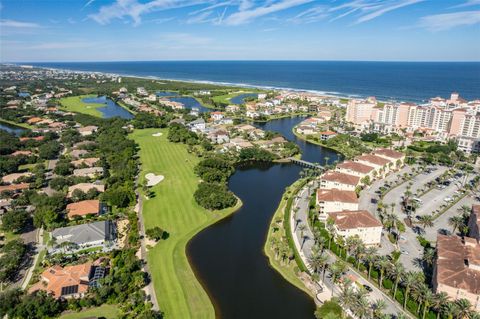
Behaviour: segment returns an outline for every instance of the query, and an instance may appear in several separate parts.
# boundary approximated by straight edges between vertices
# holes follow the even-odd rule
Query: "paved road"
[[[39,258],[39,256],[42,250],[46,249],[45,245],[43,245],[43,238],[44,232],[43,228],[39,230],[37,228],[36,231],[36,238],[35,251],[35,255],[32,263],[30,268],[27,270],[25,275],[22,280],[21,284],[21,288],[24,290],[26,289],[33,275],[33,272],[35,268],[35,266]]]
[[[300,191],[294,204],[293,207],[298,207],[298,211],[295,217],[300,221],[297,225],[294,221],[291,225],[294,229],[296,240],[301,248],[300,254],[305,263],[309,268],[308,261],[309,257],[310,259],[312,246],[314,245],[313,234],[308,224],[308,209],[310,196],[313,191],[313,187],[309,187],[307,186]],[[357,278],[357,281],[360,285],[367,284],[374,290],[369,295],[369,299],[372,303],[378,300],[384,300],[387,306],[384,312],[391,314],[404,313],[409,317],[400,306],[394,301],[380,290],[371,284],[353,269],[351,267],[345,275],[353,278]],[[322,286],[330,292],[330,297],[333,288],[334,295],[339,295],[340,290],[326,275],[326,279]],[[336,260],[336,256],[329,252],[328,252],[332,262]],[[304,237],[302,237],[301,226],[302,224],[307,226],[303,233]],[[324,294],[325,296],[329,298],[328,294]],[[292,219],[293,217],[293,210],[292,212]]]

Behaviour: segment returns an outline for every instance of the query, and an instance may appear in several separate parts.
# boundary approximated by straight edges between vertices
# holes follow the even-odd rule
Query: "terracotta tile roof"
[[[438,234],[437,239],[436,279],[438,283],[459,289],[462,289],[474,294],[480,294],[480,266],[480,246],[475,239],[466,237],[463,242],[460,236],[452,235],[448,236]]]
[[[394,150],[383,148],[381,149],[377,149],[373,151],[373,154],[376,155],[382,155],[386,157],[398,159],[402,158],[405,155],[402,153]]]
[[[341,183],[342,184],[352,185],[354,186],[358,185],[360,178],[357,176],[342,173],[334,171],[328,171],[320,178],[323,180]]]
[[[337,202],[354,203],[358,203],[358,199],[355,191],[347,191],[336,189],[318,189],[317,192],[317,201],[322,202],[320,201],[327,202]]]
[[[28,172],[24,172],[26,173],[14,173],[6,175],[2,177],[2,182],[10,184],[13,183],[18,179],[22,177],[27,177],[32,176],[32,173]]]
[[[104,192],[105,188],[105,186],[100,184],[88,183],[80,183],[69,187],[67,197],[71,197],[73,193],[74,190],[78,189],[86,193],[87,192],[91,189],[94,188],[98,190],[96,191],[103,192]]]
[[[28,118],[27,123],[32,124],[38,123],[38,122],[42,121],[42,118],[38,117],[33,117],[29,119]]]
[[[379,221],[366,210],[361,210],[357,211],[348,211],[336,212],[328,213],[329,217],[332,218],[335,224],[339,229],[343,230],[348,229],[363,228],[378,227],[382,227],[381,221]]]
[[[24,155],[28,156],[32,154],[32,152],[27,150],[25,151],[17,150],[19,151],[16,151],[9,155],[13,156],[17,156]]]
[[[363,155],[356,158],[356,160],[359,160],[382,166],[387,164],[391,162],[390,161],[386,159],[379,156],[368,154],[364,155]]]
[[[337,165],[337,168],[340,168],[350,170],[361,173],[366,174],[367,174],[374,170],[374,167],[369,166],[367,165],[352,161],[346,161]]]
[[[76,167],[78,167],[84,164],[87,166],[91,167],[97,163],[100,159],[98,158],[83,158],[70,162]]]
[[[86,200],[75,203],[68,204],[66,208],[68,217],[72,218],[77,215],[78,216],[85,216],[89,214],[99,214],[100,210],[100,201],[98,200]]]
[[[28,189],[29,187],[29,183],[21,183],[19,184],[13,184],[4,186],[0,186],[0,193],[4,191],[15,191],[19,190]]]
[[[58,265],[53,266],[45,270],[41,275],[41,281],[36,284],[29,289],[30,293],[40,290],[43,290],[53,295],[53,297],[58,298],[66,295],[62,288],[68,287],[77,286],[77,293],[81,294],[87,292],[89,279],[92,268],[92,262],[87,262],[87,263],[78,265],[62,267]]]

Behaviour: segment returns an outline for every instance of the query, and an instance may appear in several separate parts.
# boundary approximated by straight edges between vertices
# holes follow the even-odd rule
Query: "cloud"
[[[95,0],[88,0],[84,6],[83,5],[82,10],[87,7],[91,5]]]
[[[36,28],[41,28],[41,26],[39,24],[31,22],[27,22],[14,20],[5,19],[1,19],[0,22],[0,27],[17,28],[31,28],[29,29]]]
[[[343,4],[329,9],[330,12],[343,12],[330,20],[333,21],[358,12],[358,17],[355,22],[355,24],[358,24],[372,20],[381,16],[388,12],[392,11],[408,6],[422,2],[427,0],[354,0]]]
[[[97,13],[87,16],[100,24],[105,25],[116,19],[123,19],[129,16],[133,21],[134,25],[140,25],[142,15],[157,11],[167,10],[172,9],[197,5],[206,3],[205,1],[193,0],[155,0],[143,3],[140,3],[136,0],[117,0],[113,4],[102,6]]]
[[[419,26],[427,29],[431,31],[439,31],[446,30],[461,26],[466,26],[471,25],[480,24],[480,11],[461,11],[461,12],[433,15],[423,17],[420,19]]]
[[[316,6],[318,7],[313,7],[300,13],[292,18],[288,19],[288,21],[299,24],[302,23],[311,23],[319,21],[325,19],[329,15],[327,12],[327,7],[323,6]]]
[[[314,0],[281,0],[281,1],[270,3],[266,5],[258,7],[245,9],[243,11],[240,4],[239,10],[231,15],[224,19],[224,24],[231,25],[239,25],[247,23],[257,18],[277,12],[308,3]]]
[[[480,5],[480,0],[467,0],[467,1],[461,4],[457,5],[456,5],[450,8],[458,8],[471,6]]]

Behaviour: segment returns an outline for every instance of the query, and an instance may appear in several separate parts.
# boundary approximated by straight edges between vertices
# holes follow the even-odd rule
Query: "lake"
[[[125,119],[132,119],[134,115],[110,99],[105,96],[101,96],[99,97],[94,97],[84,98],[81,100],[85,103],[95,103],[106,104],[103,106],[96,109],[101,112],[103,116],[101,117],[106,118],[119,117]]]
[[[28,130],[19,126],[14,125],[4,122],[0,121],[0,129],[14,134],[18,136],[22,134],[25,130]]]
[[[245,99],[246,98],[250,97],[254,97],[257,98],[258,96],[258,94],[256,93],[243,93],[245,94],[241,94],[230,99],[230,102],[233,104],[243,104]]]
[[[211,112],[215,110],[211,109],[205,107],[193,97],[171,97],[173,98],[169,98],[169,100],[182,103],[187,109],[198,108],[200,112]]]
[[[286,281],[282,276],[269,266],[269,262],[263,251],[266,237],[271,219],[286,188],[298,179],[302,168],[293,164],[257,164],[238,168],[229,181],[229,187],[243,202],[243,206],[234,214],[202,231],[192,239],[187,248],[187,252],[192,266],[215,304],[217,315],[222,318],[245,318],[254,319],[273,318],[297,319],[314,318],[315,305],[313,300],[303,292]],[[331,161],[341,158],[337,153],[319,146],[305,143],[295,138],[291,129],[305,118],[302,117],[274,120],[264,124],[255,124],[261,128],[278,132],[290,140],[297,142],[303,153],[302,158],[310,161],[324,163],[326,157]]]

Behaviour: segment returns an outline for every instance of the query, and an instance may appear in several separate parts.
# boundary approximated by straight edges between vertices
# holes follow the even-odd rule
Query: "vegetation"
[[[185,253],[186,244],[198,232],[209,225],[235,211],[241,205],[240,200],[236,206],[227,210],[211,212],[200,207],[195,201],[193,195],[199,183],[198,178],[194,173],[194,167],[199,163],[199,159],[194,155],[188,152],[186,146],[178,143],[168,143],[166,129],[146,129],[137,130],[130,136],[139,146],[139,152],[142,168],[140,184],[144,181],[143,176],[148,172],[160,172],[166,178],[160,183],[150,188],[155,195],[143,203],[143,216],[145,224],[151,227],[158,226],[169,230],[170,235],[168,240],[160,241],[148,252],[148,259],[158,300],[161,308],[167,317],[177,318],[206,317],[214,317],[214,309],[208,296],[192,271]],[[161,137],[152,137],[152,133],[163,132]]]
[[[60,99],[60,103],[63,108],[68,111],[77,113],[81,113],[97,117],[102,117],[102,113],[96,109],[105,105],[101,103],[87,103],[81,100],[87,98],[91,98],[96,96],[94,95],[81,95],[79,96],[72,96]]]

